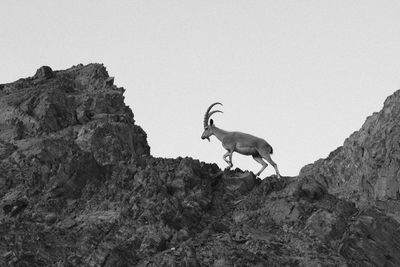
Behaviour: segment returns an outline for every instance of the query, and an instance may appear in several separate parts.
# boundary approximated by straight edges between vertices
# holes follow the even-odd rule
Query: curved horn
[[[210,113],[209,113],[213,106],[218,105],[222,105],[221,103],[217,102],[215,103],[214,103],[211,105],[210,105],[205,114],[204,121],[204,127],[208,126],[208,120],[212,114],[216,113],[217,112],[221,112],[222,114],[222,111],[213,111]]]
[[[210,112],[208,116],[208,120],[214,113],[219,113],[217,112],[222,113],[223,113],[223,112],[219,110],[215,110],[215,111]]]

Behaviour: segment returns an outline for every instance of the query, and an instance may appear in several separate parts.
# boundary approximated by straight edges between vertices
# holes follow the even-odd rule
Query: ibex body
[[[233,151],[245,155],[251,155],[253,158],[255,160],[262,165],[261,169],[256,175],[260,175],[268,165],[263,159],[264,159],[273,166],[279,179],[280,177],[279,171],[275,162],[271,159],[271,155],[273,151],[272,147],[263,139],[252,135],[240,132],[234,132],[226,131],[215,126],[212,119],[208,122],[212,114],[223,111],[217,110],[210,112],[213,106],[218,105],[216,104],[223,105],[220,103],[214,103],[207,109],[204,120],[204,131],[201,138],[210,140],[209,137],[213,135],[217,137],[221,141],[222,145],[227,151],[223,156],[224,161],[228,163],[230,169],[233,165],[232,161],[232,157]]]

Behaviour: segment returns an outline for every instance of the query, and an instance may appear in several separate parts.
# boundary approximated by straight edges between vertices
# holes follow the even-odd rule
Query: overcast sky
[[[190,1],[147,0],[139,1],[108,1],[0,0],[0,83],[12,82],[20,78],[34,75],[36,69],[43,65],[51,66],[54,70],[67,68],[80,63],[103,62],[111,76],[115,76],[115,84],[125,88],[126,104],[132,108],[137,123],[147,132],[152,155],[163,157],[189,156],[208,162],[215,162],[223,169],[226,165],[221,156],[225,153],[218,139],[212,138],[210,143],[202,139],[204,109],[217,100],[223,103],[223,114],[214,115],[216,125],[226,130],[247,132],[265,139],[275,148],[273,158],[284,175],[297,175],[301,167],[327,155],[338,146],[354,131],[359,129],[369,114],[380,110],[386,97],[400,88],[400,1],[295,0],[289,1],[264,0]],[[233,154],[233,166],[257,172],[260,166],[250,157]],[[268,167],[262,177],[275,173],[273,167]]]

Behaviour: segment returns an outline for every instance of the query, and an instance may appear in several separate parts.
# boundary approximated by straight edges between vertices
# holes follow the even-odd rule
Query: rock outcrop
[[[151,156],[145,132],[135,124],[132,111],[123,102],[123,89],[114,85],[114,80],[101,64],[79,65],[63,71],[54,71],[48,67],[41,67],[33,77],[0,86],[0,266],[400,266],[400,221],[396,215],[397,203],[393,200],[360,205],[359,197],[366,189],[356,182],[356,174],[363,172],[364,177],[374,177],[377,185],[386,173],[394,174],[392,163],[396,157],[395,136],[384,128],[394,120],[399,104],[393,99],[385,103],[386,111],[364,127],[370,135],[355,133],[349,140],[363,139],[364,156],[357,159],[353,141],[346,141],[348,148],[340,148],[329,157],[303,169],[301,177],[285,177],[279,180],[274,176],[260,180],[251,173],[239,170],[221,171],[216,164],[209,164],[190,158],[164,159]],[[372,144],[376,136],[388,136],[384,153]],[[388,196],[373,187],[365,196]],[[365,167],[357,168],[352,165],[345,165],[345,161]],[[345,150],[353,154],[350,162]]]
[[[351,200],[362,203],[377,200],[398,200],[400,195],[400,91],[397,91],[386,99],[383,109],[370,116],[359,131],[353,133],[350,137],[345,140],[344,145],[340,147],[331,153],[328,158],[319,160],[312,164],[305,166],[301,171],[300,176],[303,177],[313,178],[321,183],[333,193]]]

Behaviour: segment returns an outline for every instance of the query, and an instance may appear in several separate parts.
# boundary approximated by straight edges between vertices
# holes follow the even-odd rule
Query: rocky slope
[[[359,202],[369,202],[377,200],[398,200],[400,195],[400,91],[397,91],[386,99],[383,109],[379,112],[375,113],[368,118],[360,130],[353,133],[350,137],[345,140],[344,145],[340,147],[329,155],[328,159],[321,159],[312,164],[305,166],[301,171],[300,176],[305,177],[312,178],[322,182],[331,192],[340,196]]]
[[[134,121],[132,112],[123,102],[123,89],[116,87],[103,66],[98,64],[80,65],[62,71],[54,71],[47,67],[41,67],[33,77],[0,86],[0,266],[400,266],[400,225],[394,213],[397,204],[393,201],[369,202],[359,206],[361,194],[371,200],[375,196],[390,196],[378,190],[366,189],[363,183],[357,183],[359,176],[370,177],[381,190],[384,179],[395,173],[396,141],[386,141],[385,152],[373,153],[381,150],[380,146],[373,145],[377,136],[396,136],[386,127],[396,120],[398,92],[386,102],[388,108],[363,128],[369,135],[355,134],[339,149],[326,159],[304,168],[300,177],[288,177],[278,180],[274,176],[261,180],[250,173],[239,170],[222,171],[214,164],[209,164],[190,158],[165,159],[151,157],[145,133]],[[363,156],[357,158],[353,144],[363,136]],[[350,160],[362,168],[344,164]]]

